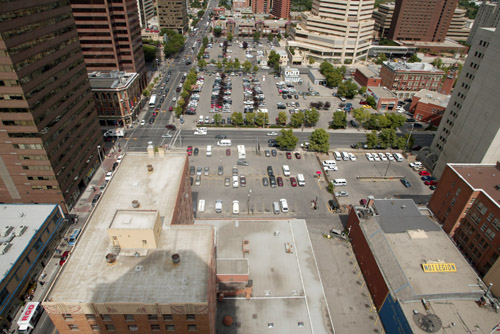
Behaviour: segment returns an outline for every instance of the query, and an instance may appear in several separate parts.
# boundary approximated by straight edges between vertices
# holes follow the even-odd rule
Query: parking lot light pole
[[[105,170],[103,164],[103,162],[101,157],[101,153],[100,151],[101,147],[99,144],[97,147],[97,151],[100,163],[101,163],[101,167],[103,170],[104,172]]]
[[[407,148],[409,143],[410,137],[411,139],[412,132],[414,128],[414,124],[412,122],[411,127],[409,134],[409,135],[406,142],[404,152],[408,151],[407,150]]]
[[[252,191],[253,190],[249,190],[247,201],[247,211],[249,215],[250,212],[250,199]]]

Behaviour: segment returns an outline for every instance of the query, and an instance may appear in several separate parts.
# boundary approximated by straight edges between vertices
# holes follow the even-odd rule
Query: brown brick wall
[[[179,190],[174,211],[172,219],[172,224],[193,224],[194,222],[192,202],[192,195],[190,182],[189,169],[189,161],[186,153],[186,158],[182,174],[182,179]]]

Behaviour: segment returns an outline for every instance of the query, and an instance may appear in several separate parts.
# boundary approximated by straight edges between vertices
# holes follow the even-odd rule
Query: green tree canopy
[[[209,42],[208,37],[206,36],[204,36],[202,40],[203,47],[206,48]]]
[[[267,36],[269,42],[272,42],[274,38],[273,34],[271,33],[270,32]]]
[[[202,69],[207,66],[207,61],[206,63],[205,59],[200,59],[198,62],[198,66],[201,70]]]
[[[378,138],[377,133],[375,130],[371,132],[366,134],[366,144],[368,148],[373,148],[377,147],[378,143]]]
[[[279,147],[283,148],[284,149],[290,149],[290,150],[295,148],[298,141],[298,138],[293,134],[293,130],[291,129],[282,129],[280,134],[276,137],[276,141]]]
[[[356,84],[350,79],[340,83],[338,87],[337,94],[346,98],[351,99],[355,97],[358,92],[358,88]]]
[[[233,112],[231,116],[231,120],[232,124],[239,126],[243,125],[244,122],[242,113],[240,112]]]
[[[274,67],[277,64],[279,67],[280,56],[281,55],[277,54],[273,49],[269,54],[268,59],[268,63],[270,67]]]
[[[220,113],[216,113],[214,116],[214,120],[215,124],[219,125],[221,123],[222,119],[222,115]]]
[[[346,72],[346,70],[345,66],[334,68],[334,66],[326,61],[324,61],[324,62],[320,64],[320,72],[324,75],[326,79],[326,83],[327,87],[331,88],[334,87],[338,87],[341,83],[344,76]]]
[[[213,29],[213,33],[215,37],[220,37],[222,32],[222,28],[218,26]]]
[[[242,64],[243,68],[243,71],[246,73],[250,72],[252,67],[252,64],[247,60]]]
[[[174,30],[166,30],[167,38],[167,43],[165,43],[164,50],[165,57],[169,57],[181,51],[184,47],[185,39],[183,35],[178,33]]]
[[[232,41],[233,39],[233,35],[231,31],[230,30],[227,34],[227,39],[228,41]]]
[[[370,113],[367,109],[363,108],[357,108],[352,111],[353,115],[356,121],[362,125],[364,125],[370,118]]]
[[[297,128],[301,127],[304,124],[305,118],[304,112],[300,111],[299,112],[292,114],[290,120],[292,127]]]
[[[331,126],[334,129],[345,128],[346,126],[346,116],[344,111],[335,111],[333,114],[333,116]]]
[[[318,112],[315,108],[311,108],[311,109],[306,110],[304,114],[305,120],[305,124],[308,126],[314,126],[319,120],[319,115],[320,117],[319,110]]]
[[[374,97],[375,96],[370,95],[368,97],[367,95],[366,101],[368,105],[374,109],[376,109],[376,101]]]
[[[385,61],[387,61],[387,57],[384,53],[380,53],[378,56],[376,61],[374,62],[379,65],[380,65]]]
[[[421,61],[420,57],[419,59],[418,57],[416,53],[414,54],[408,59],[408,63],[422,62]]]
[[[256,30],[253,35],[253,39],[256,43],[257,42],[259,41],[261,36],[260,32]]]
[[[150,62],[155,60],[156,58],[157,47],[151,45],[147,45],[143,44],[144,58],[146,62]]]
[[[205,12],[204,10],[200,10],[200,12],[199,10],[197,14],[198,18],[204,17],[203,16]]]
[[[269,118],[268,113],[258,112],[255,118],[255,122],[258,126],[262,126],[266,125],[269,121]]]
[[[282,125],[286,125],[287,123],[288,116],[287,116],[286,112],[280,111],[278,114],[278,124]]]
[[[396,113],[386,113],[386,116],[387,118],[390,122],[390,127],[392,128],[396,128],[400,127],[404,125],[406,121],[406,117],[403,115]]]
[[[249,112],[245,114],[245,119],[247,124],[251,125],[255,124],[255,114],[253,112]]]
[[[321,128],[314,130],[311,134],[309,141],[310,142],[309,149],[315,151],[326,153],[328,152],[330,146],[329,141],[329,134],[325,129]]]

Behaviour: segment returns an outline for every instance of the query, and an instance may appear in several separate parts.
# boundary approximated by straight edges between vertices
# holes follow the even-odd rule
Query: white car
[[[280,199],[280,203],[282,212],[286,213],[287,212],[289,211],[288,204],[287,205],[287,200],[285,199]]]
[[[272,131],[274,132],[269,132],[268,131],[267,136],[277,136],[278,134],[279,133]]]
[[[374,160],[374,159],[371,153],[366,153],[365,155],[368,161],[373,162]]]
[[[338,166],[334,165],[324,165],[323,167],[325,171],[338,171]]]
[[[391,161],[394,161],[395,160],[393,155],[391,153],[387,152],[386,153],[387,158]]]
[[[356,156],[352,153],[348,153],[349,155],[350,160],[352,161],[356,161]]]
[[[117,158],[116,162],[121,163],[122,159],[123,159],[123,155],[121,155]]]
[[[145,125],[145,120],[141,120],[140,125]]]
[[[172,102],[176,102],[177,101],[177,97],[175,95],[172,99]]]
[[[207,135],[207,131],[204,131],[200,129],[196,129],[194,132],[194,135]]]
[[[233,181],[233,188],[238,188],[239,186],[239,179],[237,175],[233,175],[232,179]]]
[[[376,153],[372,153],[372,156],[374,160],[378,162],[378,161],[382,161],[381,160],[378,154]]]
[[[111,172],[107,172],[105,177],[105,181],[110,181],[112,177],[113,173],[114,172],[109,171]]]
[[[411,168],[416,167],[422,167],[422,163],[418,161],[416,161],[409,164],[409,165]]]
[[[379,153],[379,156],[382,161],[388,161],[388,159],[384,153]]]
[[[218,213],[222,213],[222,207],[223,203],[222,200],[216,200],[215,205],[215,212]]]
[[[171,138],[174,136],[172,134],[168,133],[164,134],[163,133],[162,138]]]
[[[233,214],[237,215],[238,213],[239,215],[239,201],[235,200],[232,203],[232,210]]]

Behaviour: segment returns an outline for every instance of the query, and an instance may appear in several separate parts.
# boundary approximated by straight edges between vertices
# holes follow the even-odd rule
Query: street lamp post
[[[253,190],[249,190],[247,201],[247,211],[249,215],[250,212],[250,199],[252,191]]]
[[[407,148],[409,143],[410,137],[411,139],[412,132],[414,128],[414,124],[412,122],[411,127],[411,129],[408,137],[406,142],[404,152],[408,151],[407,150]]]
[[[105,170],[103,164],[103,162],[101,157],[101,153],[100,151],[101,147],[99,144],[97,147],[97,151],[100,163],[103,170],[104,172]]]

